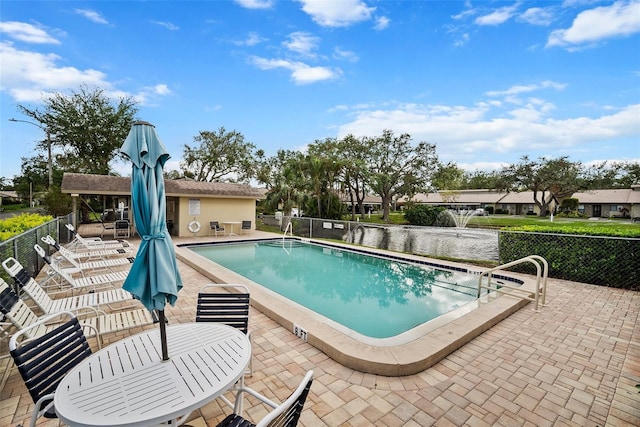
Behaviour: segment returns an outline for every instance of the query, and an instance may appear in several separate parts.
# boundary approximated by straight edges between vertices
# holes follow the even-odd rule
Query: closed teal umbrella
[[[120,151],[132,161],[131,193],[132,197],[132,208],[136,229],[142,239],[132,267],[122,287],[141,301],[147,309],[159,311],[163,359],[168,361],[168,352],[167,348],[164,309],[168,301],[173,307],[178,297],[178,293],[182,286],[182,281],[177,265],[174,247],[166,226],[166,202],[163,175],[163,166],[170,156],[159,138],[153,125],[147,122],[137,121],[133,125]]]

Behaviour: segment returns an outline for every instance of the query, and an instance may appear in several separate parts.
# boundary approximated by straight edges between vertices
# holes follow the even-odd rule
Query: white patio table
[[[251,358],[251,344],[246,335],[237,329],[222,324],[201,322],[171,325],[167,326],[167,341],[170,360],[162,362],[160,335],[159,328],[131,336],[108,346],[92,355],[69,372],[57,387],[54,399],[56,411],[61,421],[70,426],[150,426],[177,419],[206,404],[230,389],[243,374]]]
[[[223,224],[229,226],[229,230],[230,230],[228,235],[231,236],[237,236],[237,235],[234,231],[234,226],[238,225],[242,225],[240,221],[223,221]]]

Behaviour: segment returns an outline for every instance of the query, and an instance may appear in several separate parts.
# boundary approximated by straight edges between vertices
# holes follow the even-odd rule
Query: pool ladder
[[[546,296],[548,272],[548,263],[544,258],[538,255],[531,255],[481,272],[478,282],[478,287],[477,296],[480,297],[482,288],[487,289],[489,292],[494,291],[534,302],[534,311],[538,311],[539,305],[545,306],[546,300]],[[536,268],[536,287],[533,298],[530,291],[526,291],[516,286],[510,286],[500,282],[492,282],[492,276],[495,271],[504,270],[510,267],[525,263],[532,263]],[[486,284],[482,279],[486,276],[487,278]]]

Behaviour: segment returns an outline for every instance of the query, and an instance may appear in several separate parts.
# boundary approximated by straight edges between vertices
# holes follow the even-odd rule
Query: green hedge
[[[0,241],[4,241],[9,239],[22,233],[39,226],[52,220],[54,217],[47,215],[43,215],[31,213],[23,213],[23,214],[5,219],[0,220]]]
[[[552,233],[539,233],[501,230],[499,236],[499,251],[500,263],[504,264],[534,254],[543,257],[549,264],[549,277],[557,278],[599,285],[636,290],[640,290],[640,238],[628,238],[576,235]],[[523,264],[514,270],[535,275],[535,268],[529,264]]]

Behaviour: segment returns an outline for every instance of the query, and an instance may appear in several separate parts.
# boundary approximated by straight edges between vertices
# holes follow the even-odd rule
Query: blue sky
[[[20,157],[35,155],[34,146],[45,134],[33,125],[9,122],[8,118],[27,119],[16,110],[16,103],[36,107],[49,92],[71,93],[83,84],[104,89],[108,96],[132,95],[139,103],[139,118],[153,123],[172,156],[165,169],[177,169],[184,149],[201,130],[235,129],[270,156],[280,149],[304,149],[308,143],[329,137],[380,135],[384,129],[412,135],[414,142],[425,141],[436,144],[436,153],[443,162],[451,161],[468,170],[492,170],[518,161],[521,155],[554,157],[563,156],[588,164],[601,161],[640,161],[640,0],[490,1],[266,0],[208,1],[2,1],[0,5],[0,176],[10,178],[20,173]],[[120,173],[128,175],[129,165],[113,164]]]

